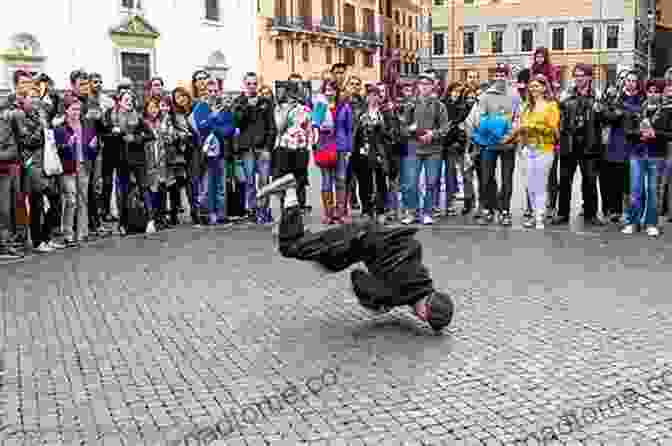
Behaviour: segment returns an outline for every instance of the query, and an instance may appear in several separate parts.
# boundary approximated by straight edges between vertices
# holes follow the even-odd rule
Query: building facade
[[[277,80],[286,80],[291,73],[299,73],[307,79],[317,80],[323,71],[329,69],[332,64],[340,62],[348,65],[350,73],[358,75],[366,82],[380,80],[382,76],[382,63],[388,48],[399,48],[401,53],[400,70],[412,71],[416,61],[416,50],[422,43],[419,18],[422,4],[429,11],[430,0],[257,0],[257,66],[263,82],[269,84]]]
[[[654,48],[654,58],[656,62],[654,75],[657,77],[662,77],[667,69],[672,65],[672,1],[668,0],[656,0],[656,32]]]
[[[561,67],[561,84],[565,85],[576,63],[592,64],[598,86],[615,79],[618,71],[625,67],[634,67],[645,74],[649,67],[654,20],[651,8],[655,8],[653,0],[565,0],[557,3],[534,0],[434,0],[432,12],[432,49],[422,60],[423,67],[431,66],[445,74],[447,80],[465,80],[467,71],[476,70],[482,80],[493,78],[495,63],[507,63],[513,66],[530,67],[533,50],[540,46],[550,48],[552,63]]]
[[[200,68],[208,71],[217,79],[225,90],[239,90],[243,72],[256,70],[254,30],[256,12],[254,2],[247,0],[211,0],[195,2],[191,0],[105,0],[94,2],[82,0],[24,0],[20,7],[7,9],[3,13],[3,26],[0,30],[0,91],[11,89],[12,73],[19,68],[27,68],[34,72],[47,72],[54,80],[58,89],[68,87],[70,70],[81,68],[102,73],[105,89],[113,89],[124,76],[139,84],[156,75],[162,76],[170,89],[178,83],[190,81],[192,72]]]

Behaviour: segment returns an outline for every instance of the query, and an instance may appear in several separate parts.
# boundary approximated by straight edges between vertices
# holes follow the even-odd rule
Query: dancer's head
[[[454,313],[454,305],[452,300],[448,294],[436,291],[429,296],[427,303],[429,306],[429,316],[427,321],[432,328],[433,329],[438,332],[450,324]]]

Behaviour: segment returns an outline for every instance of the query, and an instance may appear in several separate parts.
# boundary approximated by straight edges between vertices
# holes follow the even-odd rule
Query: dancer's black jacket
[[[354,290],[359,299],[374,305],[396,306],[413,304],[434,291],[433,282],[427,269],[422,262],[422,245],[413,238],[418,229],[405,227],[399,228],[386,227],[372,223],[356,223],[343,225],[315,233],[305,231],[301,212],[295,207],[286,210],[281,220],[279,230],[279,251],[285,257],[315,261],[334,272],[341,271],[360,261],[366,265],[369,273],[360,272],[352,275]]]

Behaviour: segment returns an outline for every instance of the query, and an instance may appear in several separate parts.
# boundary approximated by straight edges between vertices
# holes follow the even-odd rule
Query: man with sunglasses
[[[598,214],[597,175],[603,151],[601,140],[601,120],[595,92],[592,86],[592,66],[584,64],[578,64],[574,69],[575,87],[567,92],[561,103],[559,166],[560,172],[558,214],[551,222],[557,225],[568,224],[570,219],[571,198],[572,186],[577,166],[581,169],[584,221],[589,224],[596,225],[604,225]]]

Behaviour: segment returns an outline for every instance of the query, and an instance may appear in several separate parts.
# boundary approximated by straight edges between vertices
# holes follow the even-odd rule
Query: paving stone
[[[178,419],[215,420],[232,407],[231,393],[241,408],[282,392],[290,381],[304,394],[306,378],[320,375],[322,366],[340,365],[338,384],[272,413],[254,426],[243,425],[225,444],[259,443],[318,444],[346,438],[386,446],[408,440],[437,445],[435,437],[462,438],[482,444],[512,443],[547,426],[556,426],[565,411],[596,407],[598,402],[631,386],[642,395],[615,416],[603,416],[561,438],[564,445],[577,440],[615,442],[638,434],[638,441],[663,442],[672,416],[672,394],[647,392],[646,379],[659,375],[669,361],[672,309],[657,275],[669,272],[669,263],[655,264],[649,247],[605,233],[595,239],[562,232],[534,233],[449,230],[448,225],[419,233],[436,285],[456,296],[456,320],[442,338],[430,338],[404,309],[375,319],[356,305],[346,273],[325,276],[297,262],[279,258],[272,250],[269,234],[251,228],[209,232],[175,231],[163,246],[141,238],[101,245],[1,267],[0,282],[16,292],[11,297],[2,292],[5,331],[1,331],[5,372],[0,390],[0,411],[8,424],[26,429],[66,429],[64,443],[96,444],[88,425],[124,423],[131,436],[135,424],[170,426]],[[120,444],[118,438],[105,434],[103,444]],[[650,284],[646,297],[634,299],[642,294],[641,283]]]

